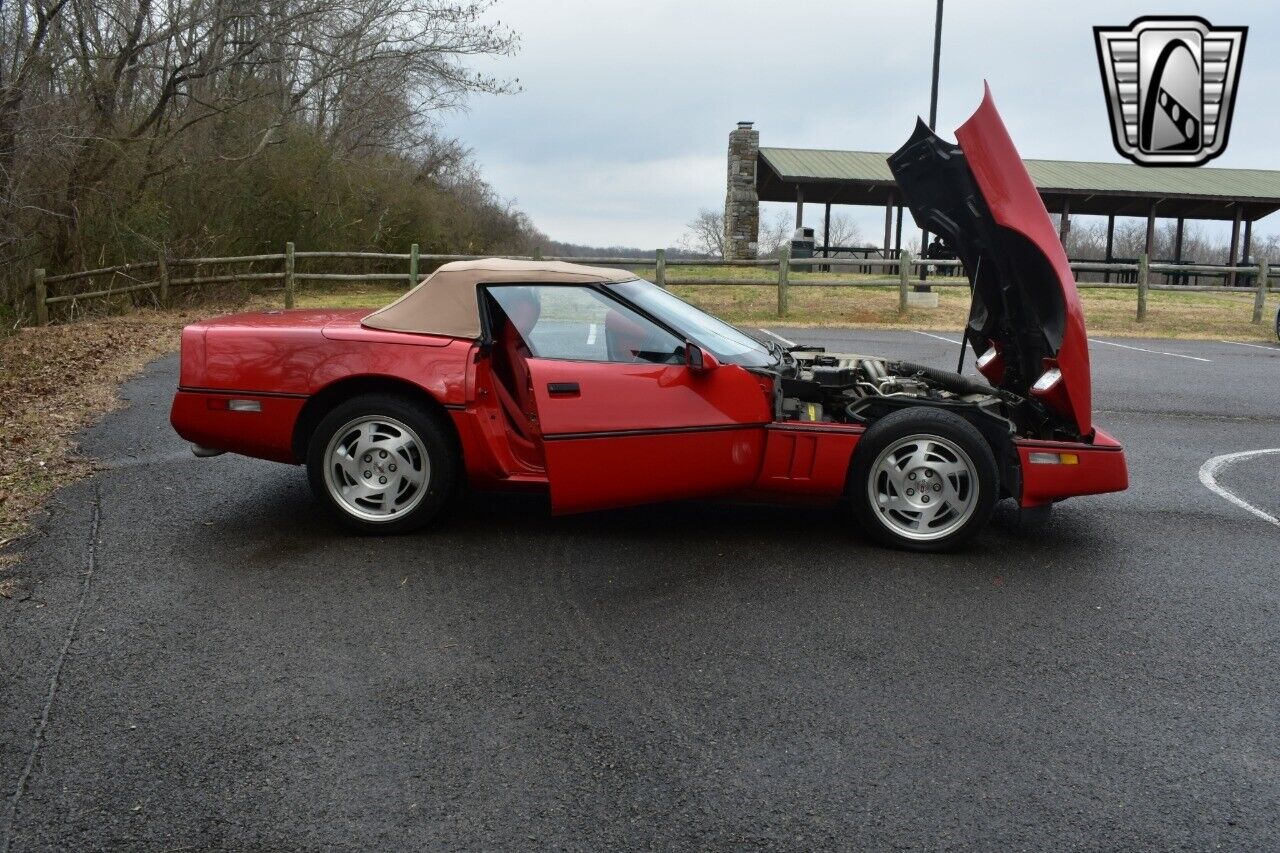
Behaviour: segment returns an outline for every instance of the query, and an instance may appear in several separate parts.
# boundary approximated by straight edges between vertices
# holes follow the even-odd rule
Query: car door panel
[[[681,365],[567,361],[534,358],[528,361],[543,440],[554,511],[569,512],[731,492],[746,488],[755,480],[763,455],[764,425],[772,419],[769,401],[755,376],[735,365],[727,365],[698,374]]]

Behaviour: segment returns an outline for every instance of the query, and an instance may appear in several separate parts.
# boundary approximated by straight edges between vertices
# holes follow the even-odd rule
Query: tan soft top
[[[363,318],[362,325],[376,329],[477,339],[481,333],[477,292],[479,284],[576,283],[618,282],[636,278],[635,274],[622,270],[586,266],[562,262],[542,262],[495,259],[446,263],[398,300]]]

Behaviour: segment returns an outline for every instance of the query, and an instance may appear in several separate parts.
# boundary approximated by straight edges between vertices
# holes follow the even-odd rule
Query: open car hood
[[[919,121],[911,138],[887,160],[918,226],[941,237],[963,263],[974,293],[965,338],[977,354],[979,371],[994,385],[1039,401],[1087,439],[1092,435],[1090,372],[1085,325],[1072,272],[1050,217],[1007,131],[987,88],[979,109],[955,131],[958,144],[948,143]]]

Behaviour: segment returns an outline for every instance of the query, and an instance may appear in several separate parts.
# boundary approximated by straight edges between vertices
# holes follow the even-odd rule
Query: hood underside
[[[1042,403],[1085,438],[1091,434],[1090,376],[1086,332],[1073,275],[1049,215],[995,107],[988,88],[980,108],[956,131],[958,144],[948,143],[919,121],[911,138],[887,160],[918,226],[941,237],[963,264],[973,293],[966,338],[978,357],[979,369],[992,384]]]

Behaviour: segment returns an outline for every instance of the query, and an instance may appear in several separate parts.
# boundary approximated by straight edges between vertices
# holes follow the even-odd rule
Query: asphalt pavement
[[[86,433],[81,444],[106,470],[57,494],[19,569],[27,593],[1,603],[0,850],[787,849],[1280,849],[1280,523],[1280,453],[1221,458],[1206,485],[1200,473],[1210,459],[1280,446],[1280,347],[1223,343],[1102,338],[1093,342],[1095,421],[1125,442],[1133,481],[1129,492],[1065,501],[1042,526],[1022,526],[1007,508],[968,549],[943,557],[883,551],[865,542],[844,510],[693,502],[554,519],[540,497],[470,496],[429,533],[386,539],[348,537],[325,524],[298,468],[228,456],[197,461],[166,425],[177,360],[160,360],[123,390],[131,404]],[[954,367],[956,334],[776,328],[788,339]]]

